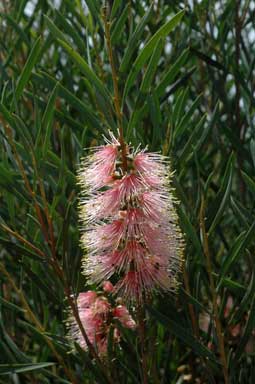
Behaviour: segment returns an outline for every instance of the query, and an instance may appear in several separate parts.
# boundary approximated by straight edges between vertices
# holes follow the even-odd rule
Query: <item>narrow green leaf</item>
[[[7,108],[1,103],[0,104],[0,112],[3,116],[5,121],[13,128],[15,128],[15,121],[13,117]]]
[[[15,123],[17,130],[27,143],[31,150],[33,150],[33,138],[30,130],[29,129],[19,116],[13,113],[12,116],[13,119]]]
[[[33,363],[25,364],[0,364],[0,375],[5,375],[7,374],[20,373],[35,370],[41,369],[47,367],[55,365],[55,363],[51,362],[45,362],[41,363],[37,363],[31,364]]]
[[[124,27],[129,14],[129,4],[127,4],[120,16],[114,24],[111,33],[111,41],[112,45],[115,45],[120,37],[122,36],[123,29]]]
[[[0,296],[0,300],[1,304],[2,304],[6,307],[14,311],[22,312],[22,313],[26,312],[23,308],[16,305],[8,301],[1,297]]]
[[[73,93],[68,89],[62,85],[62,84],[57,82],[57,80],[47,73],[43,71],[40,71],[32,76],[41,83],[46,79],[48,83],[50,86],[54,86],[58,83],[59,95],[65,99],[67,101],[77,110],[84,114],[86,120],[90,122],[91,126],[92,127],[100,131],[102,128],[94,112],[91,108],[85,101],[80,99]]]
[[[176,322],[162,314],[153,308],[148,306],[147,305],[147,309],[155,319],[156,321],[161,323],[171,332],[179,339],[185,344],[189,346],[198,356],[202,356],[206,358],[209,358],[212,362],[217,363],[217,360],[214,354],[207,348],[202,344],[192,335],[191,329],[190,332],[185,328]]]
[[[163,40],[177,25],[179,23],[185,12],[183,9],[182,11],[178,12],[175,16],[163,25],[150,39],[140,52],[135,61],[129,73],[125,86],[123,96],[123,103],[129,90],[133,84],[138,73],[145,63],[150,56],[155,46],[161,37]]]
[[[55,103],[58,91],[58,83],[57,83],[54,88],[50,96],[44,113],[42,119],[42,123],[41,123],[43,135],[44,135],[43,151],[43,155],[45,158],[45,155],[48,149],[50,137],[52,123],[54,112],[55,107]]]
[[[122,2],[122,0],[114,0],[111,11],[110,19],[113,20]]]
[[[28,47],[30,47],[30,42],[28,36],[24,31],[24,29],[20,27],[18,23],[12,18],[12,16],[7,13],[4,13],[0,12],[0,17],[5,18],[13,29],[14,29],[19,37],[25,42]]]
[[[57,19],[61,24],[66,34],[71,37],[73,41],[81,52],[84,54],[85,54],[86,50],[86,46],[85,41],[82,40],[82,39],[71,23],[56,9],[55,11],[57,18]],[[59,38],[63,40],[59,35],[58,39]]]
[[[251,192],[252,193],[254,194],[255,192],[255,181],[248,175],[243,171],[241,171],[243,177],[247,185]]]
[[[250,308],[247,321],[245,326],[244,331],[238,344],[238,346],[235,355],[235,359],[238,360],[242,357],[242,354],[245,347],[249,339],[253,337],[252,332],[254,330],[255,326],[255,294],[253,294],[253,297]]]
[[[185,166],[185,161],[188,161],[190,157],[194,154],[194,147],[197,145],[199,137],[201,137],[202,129],[204,126],[206,119],[207,115],[203,115],[202,117],[196,125],[191,134],[188,140],[180,154],[179,159],[179,163],[183,166]]]
[[[52,21],[47,15],[44,15],[44,20],[45,20],[48,27],[51,33],[55,39],[60,39],[67,42],[67,40],[65,35]]]
[[[189,239],[193,244],[195,248],[200,256],[203,254],[200,241],[199,240],[198,236],[195,229],[191,223],[188,216],[181,207],[179,207],[178,212],[180,219],[180,223],[182,227]]]
[[[140,92],[145,93],[147,92],[151,85],[158,63],[160,59],[162,50],[164,45],[164,43],[162,39],[161,40],[160,38],[155,47],[152,55],[145,73],[143,79],[140,89]]]
[[[64,41],[59,39],[57,39],[59,43],[67,52],[71,58],[74,62],[86,76],[95,86],[97,90],[101,93],[105,100],[111,100],[111,96],[104,86],[100,79],[97,76],[88,65],[86,61],[71,47]]]
[[[24,88],[29,80],[32,70],[36,63],[38,58],[41,51],[41,37],[38,37],[38,38],[34,44],[27,60],[19,78],[12,102],[12,109],[13,107],[15,102],[17,102],[21,96]]]
[[[152,15],[153,11],[153,4],[151,4],[147,11],[144,15],[140,22],[138,24],[134,32],[131,36],[128,42],[122,61],[120,65],[120,72],[122,72],[123,73],[127,71],[132,55],[136,48],[140,38],[144,30]]]
[[[174,139],[182,134],[185,128],[188,127],[188,123],[196,109],[199,104],[202,97],[202,95],[200,94],[191,105],[187,111],[184,115],[174,131],[173,136],[174,134]]]
[[[216,226],[220,220],[228,202],[229,201],[232,184],[233,173],[234,161],[234,157],[232,153],[229,160],[227,165],[226,172],[223,179],[222,186],[220,193],[222,194],[222,198],[219,205],[212,223],[208,232],[208,233],[209,238],[212,234]]]
[[[100,15],[100,10],[98,6],[97,7],[97,2],[94,0],[86,0],[86,4],[88,7],[90,12],[93,17],[97,22],[102,29],[102,25]]]
[[[185,107],[187,102],[187,100],[189,93],[189,89],[187,86],[185,89],[181,89],[176,99],[176,101],[174,105],[173,114],[173,119],[172,119],[174,127],[175,125],[176,127],[179,121],[180,121],[184,114]]]
[[[175,77],[182,67],[186,62],[190,54],[190,53],[189,49],[185,49],[182,53],[178,58],[174,64],[170,66],[170,68],[165,74],[163,78],[158,85],[156,89],[156,94],[157,92],[158,97],[160,97],[164,94],[166,87],[170,85],[171,83],[175,78]]]
[[[220,274],[221,278],[222,279],[228,272],[231,267],[237,260],[242,254],[245,249],[249,246],[250,242],[254,239],[255,229],[255,220],[247,232],[243,232],[238,236],[230,250],[222,266]]]
[[[176,81],[170,88],[167,92],[162,98],[162,102],[163,102],[169,99],[167,98],[174,93],[180,88],[186,85],[188,81],[192,75],[196,70],[196,68],[195,66],[188,70],[186,74],[177,80]]]

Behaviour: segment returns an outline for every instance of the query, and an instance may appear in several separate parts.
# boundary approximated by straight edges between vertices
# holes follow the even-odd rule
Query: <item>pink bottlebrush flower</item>
[[[113,309],[106,297],[97,295],[96,292],[88,291],[79,294],[77,301],[78,309],[81,322],[90,342],[98,353],[104,356],[107,352],[107,345],[110,328],[113,325],[112,318],[118,318],[124,327],[133,329],[137,326],[126,307],[121,305]],[[71,315],[67,322],[69,329],[69,336],[71,340],[77,342],[84,350],[89,349],[76,321]],[[121,334],[117,328],[114,329],[113,337],[115,342],[119,342],[121,338]],[[110,282],[106,282],[109,288]]]
[[[81,185],[86,188],[82,189],[83,196],[81,202],[80,216],[83,226],[83,233],[81,241],[86,254],[83,263],[84,272],[90,279],[92,283],[100,284],[113,276],[118,281],[114,288],[114,293],[123,295],[127,301],[140,301],[154,291],[173,291],[177,285],[177,276],[182,264],[182,239],[174,206],[175,201],[170,183],[171,177],[167,159],[161,155],[137,150],[127,147],[127,169],[123,168],[121,147],[116,139],[112,137],[112,142],[98,148],[94,150],[93,155],[82,163],[79,175]]]

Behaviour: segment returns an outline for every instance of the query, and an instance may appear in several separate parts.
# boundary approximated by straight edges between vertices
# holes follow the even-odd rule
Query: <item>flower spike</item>
[[[119,141],[112,136],[110,141],[106,145],[95,148],[91,155],[82,162],[79,173],[79,179],[82,190],[82,196],[80,204],[80,216],[83,232],[81,241],[85,252],[83,263],[83,271],[92,283],[100,284],[104,281],[112,278],[117,282],[112,293],[122,296],[124,300],[140,302],[155,291],[173,291],[177,286],[177,276],[182,264],[182,254],[183,242],[174,206],[175,200],[172,194],[170,169],[168,159],[156,153],[149,153],[144,150],[137,149],[127,146],[127,169],[123,171],[122,156]]]

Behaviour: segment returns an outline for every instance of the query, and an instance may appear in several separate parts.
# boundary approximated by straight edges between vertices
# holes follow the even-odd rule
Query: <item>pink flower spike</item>
[[[127,167],[123,166],[121,148],[117,140],[112,137],[112,142],[103,147],[99,147],[83,164],[80,174],[80,178],[84,179],[81,206],[80,215],[83,226],[82,243],[85,253],[83,264],[83,273],[90,278],[91,283],[101,284],[112,277],[117,281],[112,292],[121,296],[128,302],[136,301],[141,302],[147,297],[158,291],[174,291],[177,286],[178,274],[182,266],[182,254],[183,242],[174,205],[175,201],[170,183],[172,174],[166,158],[157,153],[149,153],[127,146]]]

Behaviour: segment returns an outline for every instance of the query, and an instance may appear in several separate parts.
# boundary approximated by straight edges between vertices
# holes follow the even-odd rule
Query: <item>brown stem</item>
[[[222,328],[219,316],[217,301],[217,296],[213,276],[213,272],[210,252],[209,249],[208,235],[207,235],[205,226],[204,217],[204,198],[202,197],[200,212],[200,224],[202,235],[204,252],[206,259],[206,267],[209,279],[210,290],[212,295],[213,315],[213,319],[215,323],[216,331],[219,345],[219,349],[221,361],[223,368],[224,382],[227,384],[229,383],[228,372],[227,361],[226,357],[224,341],[224,337],[222,332]]]
[[[109,59],[111,67],[112,76],[114,91],[114,100],[113,98],[114,103],[115,111],[118,124],[119,134],[119,140],[121,148],[122,158],[122,167],[124,172],[128,171],[127,170],[127,149],[126,144],[124,139],[123,124],[123,114],[121,110],[120,103],[120,99],[118,85],[118,78],[117,73],[114,62],[113,53],[111,42],[110,31],[110,27],[111,25],[109,21],[107,21],[107,7],[103,7],[103,17],[105,29],[105,33],[106,43],[108,51]]]

